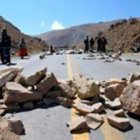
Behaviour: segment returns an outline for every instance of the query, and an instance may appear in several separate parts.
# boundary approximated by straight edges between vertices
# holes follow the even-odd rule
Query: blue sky
[[[58,29],[61,29],[77,25],[89,23],[94,23],[102,21],[108,21],[116,19],[124,18],[128,18],[131,16],[136,17],[140,17],[140,0],[0,0],[0,15],[11,22],[16,26],[23,32],[30,35],[36,35],[45,32]]]

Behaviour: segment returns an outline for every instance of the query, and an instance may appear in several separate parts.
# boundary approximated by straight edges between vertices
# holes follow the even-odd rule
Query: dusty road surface
[[[39,108],[30,111],[18,113],[14,114],[14,116],[19,118],[23,121],[25,128],[26,134],[20,138],[23,140],[140,140],[140,121],[131,116],[129,116],[130,121],[133,128],[126,132],[122,132],[112,127],[106,121],[101,128],[95,131],[92,131],[79,134],[71,134],[65,124],[73,118],[72,114],[74,110],[64,108],[64,107],[54,104],[50,106],[43,106]],[[16,63],[16,66],[22,66],[24,69],[24,74],[27,76],[47,66],[49,72],[53,72],[58,79],[71,79],[73,75],[77,73],[81,73],[87,77],[93,78],[96,80],[108,80],[111,78],[121,78],[126,77],[127,79],[129,73],[134,72],[140,72],[140,66],[135,63],[127,62],[126,59],[136,59],[140,61],[140,54],[135,55],[130,54],[122,56],[122,61],[116,61],[112,63],[105,63],[104,60],[99,59],[100,56],[95,55],[94,59],[87,60],[87,54],[80,55],[60,55],[46,56],[46,58],[42,60],[39,59],[39,55],[32,56],[30,59],[26,59],[22,60],[18,59],[12,59],[13,63]],[[6,67],[1,65],[0,65],[0,70]],[[11,115],[10,113],[6,116]]]

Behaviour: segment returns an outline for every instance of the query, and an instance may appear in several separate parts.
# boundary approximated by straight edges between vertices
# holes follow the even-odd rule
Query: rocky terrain
[[[45,42],[40,39],[36,38],[38,37],[34,37],[27,35],[26,35],[23,33],[16,27],[8,21],[4,19],[4,18],[0,16],[0,31],[2,28],[6,28],[8,32],[8,33],[11,37],[12,41],[12,51],[14,55],[18,48],[18,43],[21,38],[25,38],[25,39],[27,46],[28,49],[30,53],[34,53],[39,52],[42,50],[47,48],[48,46]]]
[[[135,50],[138,48],[140,48],[140,21],[139,19],[131,18],[133,19],[125,20],[124,20],[117,22],[116,23],[111,25],[109,30],[105,33],[105,35],[108,41],[108,49],[116,50],[120,49],[120,48],[126,52],[128,52],[132,49],[130,48],[135,48]]]

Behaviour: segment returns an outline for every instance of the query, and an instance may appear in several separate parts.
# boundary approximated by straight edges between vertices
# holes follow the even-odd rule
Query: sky
[[[112,20],[133,17],[140,17],[140,0],[0,0],[0,15],[20,29],[23,33],[25,33],[29,35],[36,35],[54,30],[64,29],[72,26],[90,23],[97,23],[103,21],[110,21]]]

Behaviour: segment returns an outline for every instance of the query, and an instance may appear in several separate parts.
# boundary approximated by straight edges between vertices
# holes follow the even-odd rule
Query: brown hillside
[[[0,32],[1,30],[1,29],[5,27],[7,29],[8,33],[11,37],[12,43],[12,50],[13,52],[17,52],[18,47],[18,43],[21,38],[24,37],[27,45],[27,47],[30,53],[36,53],[42,50],[43,49],[48,47],[46,43],[40,39],[37,39],[39,38],[29,36],[22,33],[21,32],[20,30],[9,22],[4,19],[4,18],[0,16]]]
[[[129,52],[131,47],[135,48],[140,47],[140,22],[137,18],[137,20],[134,24],[130,23],[127,19],[127,23],[125,23],[121,24],[109,29],[105,34],[106,37],[108,41],[108,49],[115,50],[121,49],[120,48],[126,52]]]

